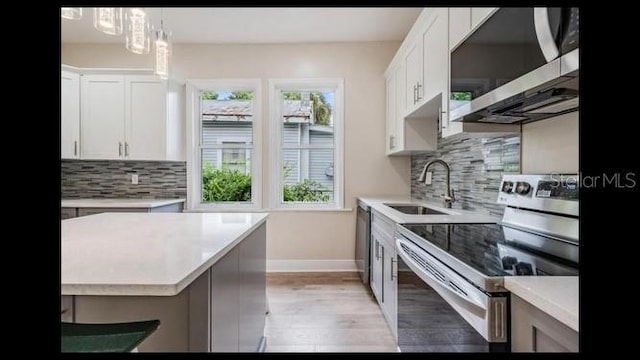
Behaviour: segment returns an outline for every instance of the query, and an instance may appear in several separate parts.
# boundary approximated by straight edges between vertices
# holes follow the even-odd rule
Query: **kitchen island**
[[[265,347],[264,330],[266,307],[265,273],[266,265],[266,220],[269,214],[253,213],[105,213],[61,221],[61,272],[62,320],[83,323],[101,323],[159,319],[162,326],[138,347],[139,351],[259,351]]]

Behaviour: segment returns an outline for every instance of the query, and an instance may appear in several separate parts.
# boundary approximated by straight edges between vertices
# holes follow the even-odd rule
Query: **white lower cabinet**
[[[372,211],[371,232],[371,279],[370,286],[396,341],[397,341],[397,259],[394,236],[395,228],[395,223],[374,210]]]
[[[384,249],[382,248],[378,232],[372,231],[371,234],[371,277],[370,286],[375,297],[380,304],[383,300],[383,253]]]
[[[397,340],[397,257],[394,244],[393,246],[393,238],[390,238],[391,242],[384,243],[382,246],[383,250],[383,268],[384,270],[382,274],[383,290],[383,301],[381,305],[383,313],[386,319],[388,324],[391,329],[395,339]]]
[[[513,352],[579,352],[579,333],[549,315],[518,296],[512,293],[511,298],[511,347]]]

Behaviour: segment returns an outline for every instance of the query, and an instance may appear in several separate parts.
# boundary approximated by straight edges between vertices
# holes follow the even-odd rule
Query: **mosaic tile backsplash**
[[[61,164],[61,198],[65,199],[78,198],[123,198],[156,199],[186,198],[186,162],[174,161],[123,161],[101,160],[72,160],[62,159]],[[139,182],[136,186],[131,183],[131,174],[138,174]]]
[[[411,194],[414,198],[442,203],[442,196],[446,189],[446,172],[443,166],[439,164],[432,165],[429,170],[433,173],[431,186],[417,181],[423,168],[429,160],[441,159],[448,163],[451,169],[450,179],[456,200],[451,208],[484,212],[493,216],[502,217],[505,207],[496,203],[500,182],[503,174],[520,173],[520,135],[513,135],[487,138],[471,137],[460,135],[452,138],[438,139],[438,151],[431,154],[416,154],[411,156]]]

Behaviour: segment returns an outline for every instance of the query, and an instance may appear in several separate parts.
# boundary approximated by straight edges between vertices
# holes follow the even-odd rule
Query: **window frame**
[[[271,208],[276,209],[327,209],[338,210],[344,208],[344,78],[291,78],[289,79],[269,79],[269,97],[271,134],[270,149],[270,185],[269,203]],[[284,202],[282,198],[284,183],[282,177],[283,124],[281,120],[281,91],[334,91],[333,123],[334,135],[333,158],[334,176],[333,202]]]
[[[186,133],[187,147],[186,151],[187,169],[187,210],[250,210],[262,209],[262,92],[262,83],[260,79],[186,79]],[[200,108],[200,91],[253,91],[252,141],[250,149],[252,153],[251,170],[251,202],[236,202],[202,203],[202,186],[201,182],[202,172],[201,134],[202,130]]]

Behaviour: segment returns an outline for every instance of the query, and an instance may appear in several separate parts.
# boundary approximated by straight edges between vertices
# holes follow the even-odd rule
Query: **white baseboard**
[[[328,272],[357,271],[356,267],[355,260],[267,260],[267,272]]]

